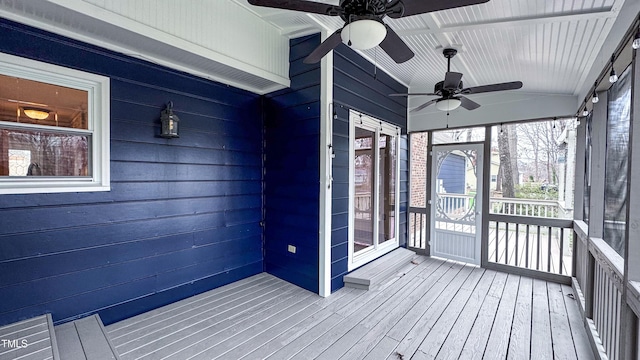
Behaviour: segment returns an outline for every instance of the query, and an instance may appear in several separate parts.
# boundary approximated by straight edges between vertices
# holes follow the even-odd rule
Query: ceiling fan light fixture
[[[387,30],[384,24],[378,21],[370,19],[360,19],[362,20],[357,20],[345,25],[341,33],[342,42],[355,49],[366,50],[378,46],[385,38],[387,34]]]
[[[435,105],[438,110],[443,111],[451,111],[456,109],[461,105],[461,101],[459,99],[455,98],[450,98],[452,99],[444,99],[437,101]]]
[[[23,111],[26,116],[32,119],[37,120],[43,120],[47,118],[48,118],[50,111],[45,109],[33,108],[23,108]]]

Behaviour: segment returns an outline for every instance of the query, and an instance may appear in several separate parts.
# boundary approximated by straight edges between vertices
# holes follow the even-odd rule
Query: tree
[[[510,150],[509,135],[509,126],[502,126],[498,133],[498,145],[500,157],[500,167],[499,172],[501,176],[501,185],[503,197],[510,198],[515,198],[515,189],[512,163],[512,155]]]

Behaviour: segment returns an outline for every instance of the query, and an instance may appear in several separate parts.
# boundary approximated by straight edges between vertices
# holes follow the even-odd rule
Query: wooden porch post
[[[599,103],[594,104],[591,126],[591,186],[590,194],[592,200],[589,205],[588,250],[591,246],[591,238],[603,238],[604,216],[604,207],[602,201],[593,201],[605,193],[605,173],[607,110],[608,104],[607,91],[598,92]],[[591,253],[587,250],[587,264],[584,293],[585,299],[585,315],[589,318],[593,318],[594,282],[595,260]]]
[[[578,220],[582,221],[584,218],[584,196],[585,188],[584,184],[585,174],[586,135],[586,118],[577,126],[576,137],[576,159],[575,163],[574,204],[574,220]],[[577,278],[578,274],[576,272],[578,258],[586,257],[588,253],[588,248],[580,254],[578,254],[578,241],[580,241],[574,231],[572,266],[572,276]],[[580,279],[584,279],[581,273]]]
[[[485,130],[485,134],[483,166],[483,183],[484,184],[482,191],[482,207],[481,211],[482,215],[482,221],[481,254],[481,267],[485,268],[488,264],[489,229],[490,197],[491,193],[490,189],[491,185],[491,160],[492,156],[491,151],[491,126],[486,126]]]
[[[427,211],[426,215],[425,238],[425,251],[427,256],[431,256],[431,242],[431,215],[435,204],[431,204],[432,201],[431,194],[432,162],[433,162],[432,152],[433,144],[433,131],[429,130],[427,133],[427,153],[426,160],[427,158],[426,169],[426,177],[425,181],[426,187],[426,191],[425,195],[426,199],[426,204],[425,204]]]
[[[629,281],[640,281],[640,150],[640,59],[637,55],[637,51],[633,51],[632,70],[632,92],[629,143],[629,162],[627,188],[628,197],[625,250],[624,275],[621,314],[619,348],[622,359],[634,359],[638,357],[638,346],[636,342],[638,338],[638,320],[636,315],[630,307]]]

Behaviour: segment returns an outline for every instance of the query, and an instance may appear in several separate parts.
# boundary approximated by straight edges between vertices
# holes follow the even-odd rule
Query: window
[[[0,194],[67,192],[90,191],[108,191],[110,178],[109,169],[109,79],[105,77],[0,53]]]
[[[627,191],[627,183],[629,152],[629,140],[631,105],[631,67],[629,67],[611,87],[608,92],[607,141],[605,160],[604,224],[604,233],[603,240],[608,243],[623,259],[625,255],[626,217],[628,200]]]
[[[433,133],[432,141],[434,145],[441,144],[459,143],[476,142],[480,142],[485,140],[486,131],[484,127],[477,127],[473,128],[468,128],[450,129],[435,131]]]
[[[491,183],[490,212],[496,214],[535,217],[572,219],[573,215],[573,203],[575,174],[576,120],[572,119],[554,120],[498,125],[492,127],[491,150]]]
[[[349,269],[352,269],[398,247],[397,230],[399,226],[399,218],[397,214],[399,207],[399,146],[399,128],[394,126],[351,111],[350,118],[351,125],[350,206],[350,222]]]

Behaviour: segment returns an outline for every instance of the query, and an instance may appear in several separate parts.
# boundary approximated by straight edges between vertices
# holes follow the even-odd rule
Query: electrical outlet
[[[296,247],[292,245],[288,245],[288,251],[295,254],[296,252]]]

